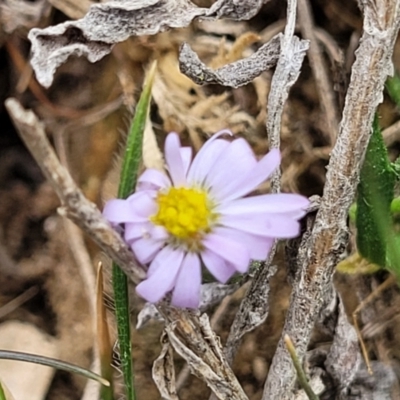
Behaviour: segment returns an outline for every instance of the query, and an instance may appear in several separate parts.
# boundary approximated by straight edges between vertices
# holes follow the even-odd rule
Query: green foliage
[[[364,163],[360,176],[360,182],[358,187],[356,225],[357,229],[357,244],[360,254],[369,261],[382,267],[386,266],[387,229],[391,224],[391,219],[390,208],[394,195],[395,174],[388,158],[387,152],[379,127],[377,118],[375,117],[372,134],[367,150]]]
[[[400,211],[400,198],[394,198],[396,182],[399,178],[399,159],[394,164],[390,163],[380,130],[377,118],[374,119],[372,135],[368,146],[364,163],[361,171],[357,197],[356,225],[357,229],[357,244],[360,255],[371,263],[376,264],[391,271],[400,279],[400,236],[398,232],[398,215]]]
[[[151,99],[151,93],[152,85],[155,69],[155,64],[153,64],[138,103],[128,136],[123,160],[118,195],[119,198],[127,198],[133,191],[136,185],[138,171],[142,155],[142,148],[143,136]],[[131,338],[128,287],[128,282],[127,278],[121,269],[114,262],[112,278],[118,331],[119,346],[121,362],[121,368],[123,373],[126,392],[128,400],[135,400],[135,393],[133,379],[132,351]]]

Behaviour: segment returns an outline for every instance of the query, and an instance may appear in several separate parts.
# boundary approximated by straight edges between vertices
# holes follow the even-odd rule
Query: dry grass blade
[[[89,0],[49,0],[49,2],[54,8],[58,9],[71,18],[74,19],[82,18],[88,11],[91,5],[96,3]]]

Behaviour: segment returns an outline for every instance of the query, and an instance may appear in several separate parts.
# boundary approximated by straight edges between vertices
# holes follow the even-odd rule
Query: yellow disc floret
[[[190,188],[178,188],[172,187],[166,192],[160,192],[156,199],[159,208],[157,213],[151,217],[151,221],[155,224],[163,226],[169,233],[179,240],[185,241],[189,244],[200,239],[204,233],[210,232],[210,225],[215,219],[215,215],[212,211],[212,205],[206,191]]]

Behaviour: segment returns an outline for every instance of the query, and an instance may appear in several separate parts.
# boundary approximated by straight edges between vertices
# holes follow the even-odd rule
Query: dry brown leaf
[[[142,156],[144,167],[149,168],[156,169],[162,172],[166,171],[165,170],[164,165],[164,159],[161,151],[158,146],[155,134],[152,125],[148,115],[146,122],[144,133],[143,142]]]

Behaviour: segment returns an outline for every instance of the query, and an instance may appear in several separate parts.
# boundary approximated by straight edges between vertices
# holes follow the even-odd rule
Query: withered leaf
[[[280,49],[280,43],[281,33],[259,48],[255,53],[248,57],[226,65],[215,70],[208,67],[202,62],[194,51],[190,47],[186,42],[181,47],[179,57],[180,71],[189,77],[196,83],[200,85],[209,84],[218,84],[235,88],[242,86],[249,83],[263,72],[275,66],[279,57]]]
[[[175,384],[175,372],[173,358],[173,351],[171,346],[167,335],[164,332],[161,338],[162,348],[161,352],[158,358],[154,361],[152,371],[152,376],[155,383],[163,399],[170,400],[179,400],[176,389]]]
[[[34,28],[29,33],[28,37],[32,43],[32,52],[33,56],[31,62],[39,82],[45,87],[49,87],[52,83],[55,70],[72,55],[80,56],[85,55],[91,63],[101,59],[111,51],[113,44],[124,41],[131,36],[152,35],[170,28],[179,28],[188,26],[193,19],[206,13],[207,9],[197,7],[188,0],[146,0],[128,1],[111,1],[104,4],[96,4],[91,7],[85,17],[76,21],[70,21],[43,29]]]
[[[32,43],[32,65],[38,80],[43,86],[48,87],[52,84],[54,71],[72,55],[80,56],[85,55],[90,62],[96,62],[110,52],[114,44],[121,42],[132,36],[153,35],[171,28],[181,28],[189,25],[196,17],[211,18],[229,18],[237,20],[249,19],[257,13],[263,4],[270,0],[251,0],[245,2],[236,0],[218,0],[210,9],[198,7],[189,0],[116,0],[101,4],[93,4],[83,18],[76,21],[70,21],[54,26],[43,29],[33,28],[28,36]]]

